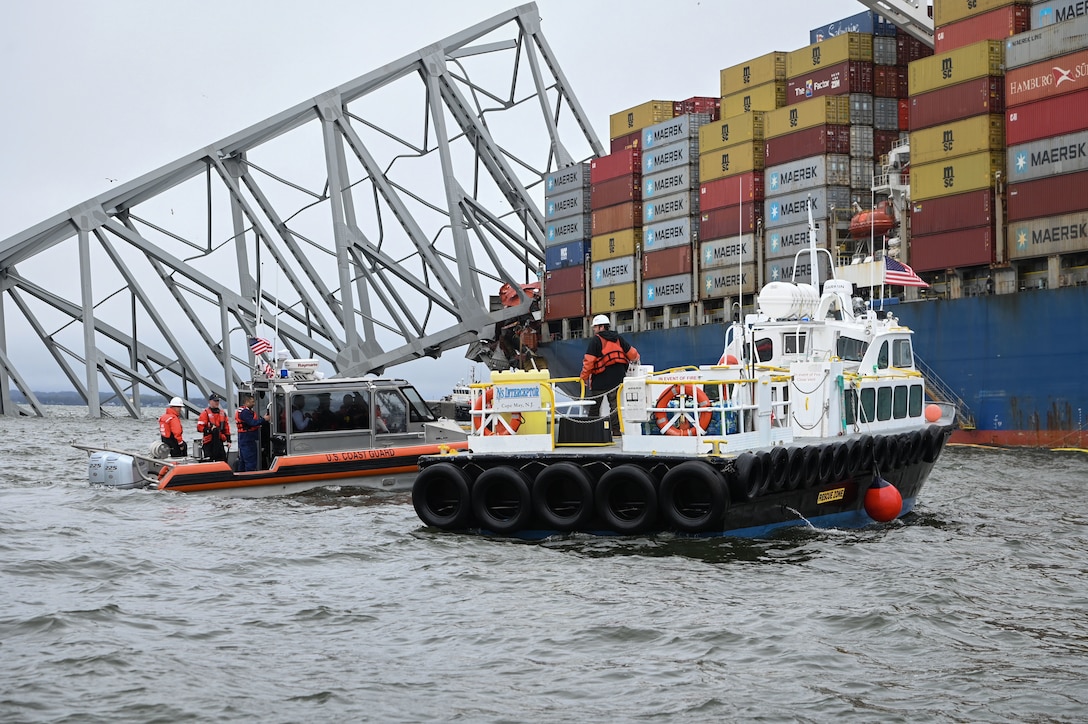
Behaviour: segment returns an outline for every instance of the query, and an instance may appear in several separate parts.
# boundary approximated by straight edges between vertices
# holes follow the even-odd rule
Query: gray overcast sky
[[[398,3],[338,0],[302,2],[279,0],[186,0],[180,3],[143,0],[7,0],[0,25],[0,159],[0,241],[105,191],[112,182],[126,182],[426,45],[517,5],[507,0],[415,0]],[[543,31],[601,140],[607,145],[609,114],[651,99],[675,99],[719,93],[719,70],[773,50],[790,51],[807,45],[809,29],[865,10],[856,0],[624,0],[538,0]],[[456,378],[469,369],[467,364],[454,366]]]

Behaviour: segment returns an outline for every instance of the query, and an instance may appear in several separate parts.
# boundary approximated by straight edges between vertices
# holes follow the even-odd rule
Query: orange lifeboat
[[[849,234],[853,239],[867,238],[871,235],[878,237],[882,236],[892,229],[897,223],[885,210],[877,209],[873,211],[865,211],[852,216],[849,227]]]

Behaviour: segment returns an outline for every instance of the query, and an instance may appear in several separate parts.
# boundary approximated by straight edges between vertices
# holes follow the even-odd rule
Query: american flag
[[[272,345],[270,341],[266,339],[258,337],[252,337],[249,344],[252,353],[256,356],[270,352],[272,349]]]
[[[911,267],[896,260],[886,256],[885,255],[884,260],[885,267],[884,278],[885,283],[892,285],[920,287],[926,287],[931,286],[918,277]]]
[[[269,363],[265,362],[263,366],[263,373],[267,378],[272,379],[276,377],[276,371]]]

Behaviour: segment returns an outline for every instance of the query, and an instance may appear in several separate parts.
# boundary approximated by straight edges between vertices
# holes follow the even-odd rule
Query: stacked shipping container
[[[590,165],[592,221],[590,292],[590,314],[609,314],[635,309],[637,304],[636,255],[641,245],[642,224],[641,177],[642,156],[638,145],[632,145],[604,157],[592,161]]]
[[[545,181],[545,219],[546,223],[544,295],[544,318],[550,321],[585,316],[585,262],[589,250],[588,243],[590,224],[590,164],[581,163],[547,174]]]

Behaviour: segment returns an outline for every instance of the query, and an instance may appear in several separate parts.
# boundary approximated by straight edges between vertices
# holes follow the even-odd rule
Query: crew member
[[[184,402],[176,396],[171,399],[165,412],[159,419],[160,437],[162,442],[168,446],[171,457],[187,457],[187,444],[184,440],[180,412],[184,407]]]
[[[584,356],[581,378],[589,384],[590,396],[599,400],[607,396],[609,407],[609,422],[611,434],[615,436],[619,434],[618,389],[624,378],[630,362],[638,362],[640,358],[636,349],[610,329],[609,317],[599,313],[592,320],[593,337]]]
[[[259,450],[262,427],[269,425],[270,413],[266,413],[263,418],[257,415],[254,411],[256,401],[254,396],[250,393],[245,393],[243,397],[243,404],[236,412],[236,422],[239,440],[239,456],[242,472],[255,471],[259,469]]]
[[[220,407],[221,397],[213,392],[208,399],[208,405],[198,418],[197,427],[197,432],[203,434],[202,441],[203,458],[214,461],[226,461],[227,457],[226,447],[230,445],[231,439],[229,419],[225,411]]]

